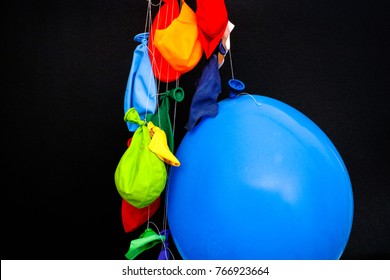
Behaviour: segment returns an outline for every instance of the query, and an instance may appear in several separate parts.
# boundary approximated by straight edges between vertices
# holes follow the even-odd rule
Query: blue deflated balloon
[[[148,32],[137,34],[134,38],[134,40],[141,43],[134,50],[132,62],[125,92],[124,103],[124,110],[125,114],[130,108],[135,108],[139,114],[141,119],[145,119],[146,114],[149,113],[154,114],[156,110],[157,100],[157,88],[147,48],[148,42]],[[127,124],[129,131],[134,132],[138,127],[138,125],[127,121]]]
[[[218,113],[218,107],[217,98],[221,91],[221,80],[218,68],[218,60],[216,55],[212,55],[207,61],[202,71],[202,73],[195,92],[192,99],[188,121],[185,127],[187,130],[191,130],[197,123],[202,117],[215,117]]]
[[[204,118],[191,130],[187,132],[179,146],[176,155],[181,163],[180,168],[172,169],[167,188],[168,200],[168,219],[172,238],[183,259],[339,259],[348,241],[352,225],[353,215],[353,200],[352,187],[346,167],[338,151],[322,130],[307,117],[287,104],[265,96],[242,94],[240,96],[229,98],[219,102],[218,115],[213,118]]]

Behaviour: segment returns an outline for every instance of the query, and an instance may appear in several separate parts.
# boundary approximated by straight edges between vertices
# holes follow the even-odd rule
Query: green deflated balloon
[[[155,232],[151,229],[147,228],[140,236],[139,238],[131,241],[129,250],[128,251],[125,255],[127,259],[132,260],[138,256],[138,255],[147,250],[150,249],[156,245],[165,241],[166,237],[165,235],[160,235]]]
[[[160,196],[165,187],[167,177],[167,173],[165,163],[154,153],[148,149],[151,139],[149,131],[144,121],[140,119],[139,115],[134,108],[130,108],[125,115],[124,120],[139,124],[139,126],[134,133],[131,144],[127,149],[121,158],[117,166],[115,173],[115,183],[120,196],[130,204],[138,208],[142,208],[148,206]]]
[[[167,91],[162,94],[160,98],[161,103],[156,113],[147,115],[147,120],[152,122],[159,127],[166,133],[168,145],[171,152],[174,152],[174,139],[173,130],[170,118],[170,98],[177,102],[181,102],[184,98],[184,91],[180,86],[175,88]]]

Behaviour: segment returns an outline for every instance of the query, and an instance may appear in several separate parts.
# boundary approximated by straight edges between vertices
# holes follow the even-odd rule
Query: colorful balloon
[[[242,94],[220,101],[218,116],[211,118],[204,118],[184,136],[176,154],[181,163],[180,168],[172,168],[167,187],[168,201],[168,220],[173,240],[183,259],[340,259],[349,238],[353,217],[353,196],[351,183],[345,164],[332,142],[316,124],[300,112],[283,102],[265,96]]]
[[[152,68],[147,49],[149,32],[137,34],[133,40],[140,43],[134,51],[132,61],[125,91],[124,102],[124,114],[131,108],[135,108],[139,114],[140,118],[144,120],[147,113],[154,114],[156,110],[157,100],[157,86],[152,72]],[[139,126],[135,123],[127,122],[128,130],[134,132]]]

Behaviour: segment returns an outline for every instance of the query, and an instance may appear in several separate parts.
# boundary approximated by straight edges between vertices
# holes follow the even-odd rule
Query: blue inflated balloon
[[[219,112],[215,118],[204,118],[190,131],[184,137],[178,148],[176,155],[181,163],[180,168],[172,168],[167,189],[168,197],[168,220],[173,240],[183,259],[339,259],[347,244],[352,226],[353,214],[353,196],[351,183],[345,164],[332,142],[316,124],[300,112],[285,103],[265,96],[245,94],[219,101]]]

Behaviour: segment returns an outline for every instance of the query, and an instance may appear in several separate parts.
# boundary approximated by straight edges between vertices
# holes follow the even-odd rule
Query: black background
[[[1,96],[2,152],[2,185],[1,190],[2,218],[1,259],[124,259],[131,240],[137,237],[146,227],[126,235],[121,224],[121,200],[114,183],[115,168],[125,149],[129,133],[123,120],[123,99],[135,44],[133,36],[145,30],[147,1],[143,0],[49,1],[21,1],[9,1],[7,9],[2,8],[2,92]],[[313,120],[332,140],[346,164],[353,187],[355,208],[352,232],[342,259],[390,259],[389,133],[389,13],[384,1],[349,1],[273,0],[252,1],[225,0],[230,21],[236,25],[231,35],[231,51],[234,76],[245,83],[247,92],[269,96],[291,105]],[[203,61],[195,69],[181,77],[180,82],[186,93],[186,99],[177,107],[176,136],[177,147],[184,135],[190,101]],[[232,77],[229,59],[220,70],[223,87],[220,99],[228,95],[227,81]],[[162,214],[162,209],[151,220],[161,228]],[[139,257],[156,259],[158,252],[152,251]],[[195,9],[195,0],[186,2]],[[176,260],[180,258],[172,245]]]

